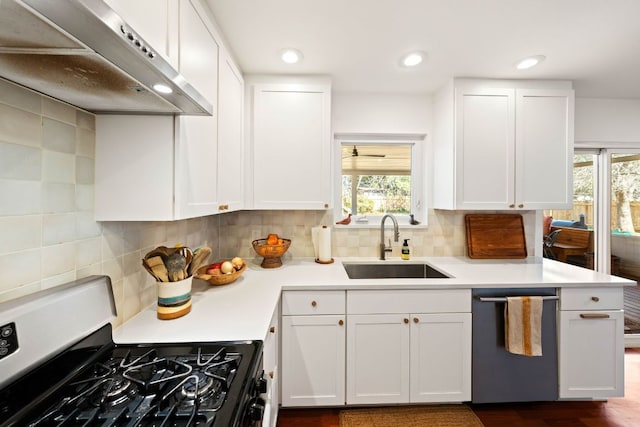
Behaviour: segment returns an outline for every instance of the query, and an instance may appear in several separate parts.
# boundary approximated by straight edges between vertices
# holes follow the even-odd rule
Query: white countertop
[[[264,269],[259,266],[260,259],[247,260],[248,267],[244,274],[233,283],[221,286],[211,286],[201,280],[194,280],[192,291],[192,311],[179,319],[167,320],[157,320],[155,303],[148,307],[114,331],[113,338],[116,343],[206,342],[212,341],[263,340],[267,334],[271,320],[282,290],[355,289],[426,289],[536,287],[632,286],[637,282],[546,259],[532,258],[521,260],[477,260],[461,257],[424,257],[403,261],[398,258],[380,261],[374,258],[341,258],[330,264],[319,264],[308,258],[286,258],[282,267],[274,269]],[[442,279],[349,279],[343,267],[342,262],[385,263],[426,263],[453,277]]]

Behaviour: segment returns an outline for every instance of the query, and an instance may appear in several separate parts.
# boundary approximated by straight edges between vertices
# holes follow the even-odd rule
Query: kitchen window
[[[401,225],[411,225],[411,214],[415,220],[425,225],[422,190],[422,168],[418,166],[421,157],[424,135],[392,135],[371,134],[367,135],[336,135],[338,158],[337,160],[339,175],[336,186],[339,197],[335,204],[335,217],[337,222],[351,214],[350,226],[378,227],[382,216],[388,213],[393,214]]]

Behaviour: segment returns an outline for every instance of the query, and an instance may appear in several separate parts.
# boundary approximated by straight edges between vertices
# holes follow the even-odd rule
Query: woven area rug
[[[468,406],[462,405],[439,405],[372,408],[349,409],[340,411],[340,427],[483,427],[482,423]]]

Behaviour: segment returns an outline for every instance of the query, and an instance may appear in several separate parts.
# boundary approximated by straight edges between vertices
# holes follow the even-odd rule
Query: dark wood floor
[[[561,402],[518,404],[482,405],[471,405],[474,411],[486,427],[640,427],[640,349],[627,349],[625,356],[625,398],[612,398],[605,402]],[[339,427],[339,409],[331,409],[284,409],[280,411],[278,427]]]

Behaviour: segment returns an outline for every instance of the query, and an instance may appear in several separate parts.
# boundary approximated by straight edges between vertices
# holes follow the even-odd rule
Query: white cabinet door
[[[517,207],[531,210],[536,209],[567,209],[572,207],[573,194],[574,94],[572,90],[516,90],[516,191],[515,202]]]
[[[218,160],[217,133],[218,119],[214,110],[214,116],[176,116],[175,189],[176,219],[181,219],[209,215],[219,211],[217,173]],[[217,98],[218,44],[209,31],[205,23],[192,4],[190,0],[181,0],[180,5],[180,74],[215,106]]]
[[[347,404],[363,404],[404,403],[409,402],[409,347],[410,331],[408,315],[398,314],[379,314],[377,315],[348,315],[347,322]]]
[[[178,22],[179,0],[105,0],[107,4],[113,8],[138,35],[152,47],[155,52],[159,54],[177,70],[179,69],[178,48],[179,39],[178,34]]]
[[[282,397],[282,406],[308,406],[345,405],[345,328],[343,315],[317,315],[315,316],[282,316]]]
[[[536,88],[521,88],[524,84],[511,81],[466,81],[450,84],[437,94],[434,108],[435,122],[433,147],[435,180],[433,202],[435,208],[472,210],[567,209],[572,205],[574,94],[572,89],[547,89],[539,82],[530,83]]]
[[[218,191],[220,204],[219,211],[240,210],[243,206],[244,184],[243,112],[244,92],[244,83],[241,73],[232,61],[226,50],[221,50],[219,70],[218,129]]]
[[[253,207],[257,209],[324,209],[330,206],[330,185],[333,181],[330,172],[330,88],[326,86],[257,84],[254,88],[253,97],[253,132],[252,139],[253,161]]]
[[[624,393],[624,314],[622,310],[602,311],[588,311],[560,311],[560,365],[559,394],[561,398],[596,398],[621,397]]]
[[[514,91],[509,89],[456,90],[456,204],[457,209],[504,209],[514,204],[515,144],[515,114]]]
[[[179,59],[179,72],[186,80],[190,84],[212,104],[216,106],[218,87],[217,83],[218,55],[219,46],[192,2],[196,0],[181,0],[180,5],[180,36]],[[214,110],[214,116],[218,113]]]
[[[471,313],[459,313],[447,314],[415,314],[411,316],[411,343],[410,364],[411,380],[410,399],[411,403],[426,402],[456,402],[469,401],[471,397]]]

